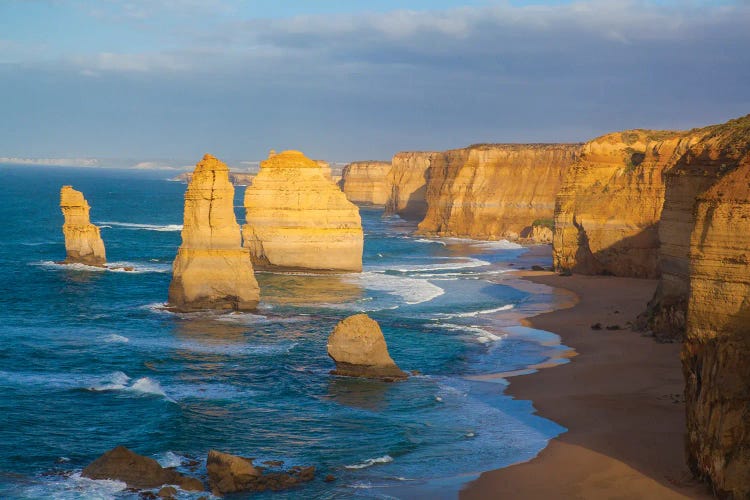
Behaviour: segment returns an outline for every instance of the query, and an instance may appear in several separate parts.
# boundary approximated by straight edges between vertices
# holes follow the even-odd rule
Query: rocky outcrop
[[[686,331],[682,357],[686,386],[688,463],[695,474],[710,481],[718,498],[750,498],[750,328],[750,187],[750,115],[708,130],[703,140],[692,148],[678,166],[678,172],[697,179],[695,188],[703,188],[708,179],[715,179],[712,186],[699,193],[693,210],[694,222],[690,237],[688,257],[690,259]]]
[[[631,130],[606,135],[593,140],[584,145],[578,161],[569,169],[557,198],[555,211],[553,253],[555,268],[586,274],[606,274],[654,279],[660,275],[658,263],[659,235],[658,229],[665,193],[664,175],[701,135],[687,132]]]
[[[242,247],[240,227],[236,221],[233,204],[234,189],[228,178],[229,171],[226,165],[208,153],[197,165],[185,195],[184,222],[182,233],[182,242],[173,265],[173,277],[169,289],[169,307],[181,311],[208,309],[254,310],[260,297],[248,250]]]
[[[256,266],[321,270],[362,271],[363,232],[358,208],[348,200],[342,191],[323,175],[320,166],[297,151],[286,151],[278,154],[271,154],[267,160],[261,162],[260,170],[253,183],[245,192],[246,224],[243,228],[244,242]]]
[[[501,239],[517,240],[522,237],[528,240],[538,237],[543,243],[550,235],[542,229],[544,225],[541,221],[553,219],[555,204],[555,198],[566,172],[576,159],[580,148],[580,144],[483,144],[432,155],[426,197],[428,206],[425,218],[419,225],[419,233],[427,235],[452,236],[494,240]],[[535,232],[534,226],[540,226]]]
[[[63,232],[65,240],[66,256],[64,263],[79,263],[94,266],[103,267],[106,262],[105,250],[99,227],[90,223],[89,213],[91,208],[82,193],[67,185],[62,187],[60,195],[60,206],[64,217]]]
[[[240,492],[260,492],[268,490],[279,491],[295,487],[301,483],[314,479],[315,467],[292,467],[288,471],[266,472],[261,468],[253,465],[252,460],[229,454],[211,450],[208,455],[207,462],[207,469],[211,490],[214,495],[221,495]]]
[[[374,161],[362,161],[350,163],[343,168],[341,187],[348,199],[354,203],[373,205],[385,205],[391,193],[391,186],[388,177],[391,166],[390,162]]]
[[[408,220],[422,221],[427,212],[427,202],[426,195],[431,161],[440,153],[432,152],[400,152],[393,156],[387,181],[391,190],[385,205],[385,215],[397,215]]]
[[[117,480],[126,483],[129,488],[146,489],[156,488],[166,484],[175,485],[186,491],[203,491],[204,487],[200,480],[183,475],[171,469],[161,467],[157,461],[151,458],[139,455],[123,446],[118,446],[99,457],[82,471],[81,476],[97,480],[104,479]]]
[[[389,381],[401,380],[407,378],[407,374],[399,369],[389,354],[385,340],[378,323],[365,314],[358,314],[349,317],[339,322],[329,337],[327,347],[328,354],[336,363],[336,369],[330,373],[345,376],[373,378]]]
[[[320,168],[321,173],[322,173],[325,178],[332,181],[332,170],[329,162],[322,160],[314,160],[318,165]]]

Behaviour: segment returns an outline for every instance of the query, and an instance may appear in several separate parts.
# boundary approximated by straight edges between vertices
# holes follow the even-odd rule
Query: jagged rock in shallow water
[[[137,454],[123,446],[118,446],[99,457],[82,471],[82,476],[88,478],[97,480],[102,479],[118,480],[126,483],[128,487],[140,489],[147,489],[159,487],[166,484],[174,484],[187,491],[204,491],[203,484],[198,479],[183,475],[173,470],[164,468],[154,459]]]
[[[197,165],[185,194],[184,222],[181,245],[173,265],[173,278],[169,288],[169,307],[182,311],[213,309],[251,310],[256,308],[259,298],[259,289],[254,274],[248,250],[242,247],[240,227],[236,221],[233,204],[234,189],[228,178],[229,171],[226,165],[208,153]]]
[[[336,368],[331,374],[347,376],[373,378],[391,381],[406,379],[408,375],[400,369],[390,357],[384,337],[378,323],[365,314],[358,314],[349,317],[339,322],[334,329],[328,340],[327,349],[329,355],[336,363]]]
[[[213,495],[219,495],[247,491],[261,492],[266,490],[279,491],[292,488],[303,482],[311,481],[315,474],[315,467],[293,467],[284,472],[264,472],[262,468],[255,467],[251,460],[214,450],[210,450],[208,455],[207,462],[207,470],[209,478],[209,482]]]
[[[243,228],[244,245],[249,249],[254,265],[264,267],[297,268],[323,270],[362,271],[363,234],[359,210],[332,181],[325,177],[318,163],[305,157],[300,151],[286,151],[277,154],[273,153],[260,164],[260,171],[245,192],[246,224]]]
[[[98,227],[90,223],[89,215],[90,207],[82,193],[67,185],[62,187],[60,195],[60,205],[65,221],[63,225],[63,231],[65,239],[66,255],[65,263],[80,263],[93,266],[103,267],[106,262],[105,249]]]
[[[355,203],[378,205],[385,205],[391,192],[391,186],[388,180],[388,175],[391,168],[390,162],[374,161],[360,161],[348,164],[343,170],[341,183],[342,189],[349,200]]]

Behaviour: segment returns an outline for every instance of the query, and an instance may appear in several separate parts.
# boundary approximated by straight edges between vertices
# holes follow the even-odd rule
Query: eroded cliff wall
[[[63,232],[65,241],[66,253],[65,263],[79,263],[94,266],[104,266],[106,262],[105,247],[98,227],[90,223],[90,207],[82,192],[76,190],[66,185],[61,188],[60,199],[60,206],[64,217]]]
[[[391,193],[391,186],[388,177],[391,166],[390,162],[372,161],[362,161],[351,163],[345,166],[342,173],[341,187],[348,199],[354,203],[376,205],[385,205]]]
[[[495,145],[476,145],[439,154],[432,157],[426,195],[427,209],[425,218],[419,225],[419,233],[427,235],[467,237],[481,239],[508,239],[549,240],[550,231],[544,231],[543,226],[550,226],[554,214],[555,198],[566,172],[576,159],[582,145],[576,144],[499,144]]]
[[[408,220],[421,221],[427,213],[427,203],[426,194],[430,168],[433,159],[441,153],[434,152],[399,152],[392,159],[388,179],[391,191],[385,205],[385,215],[397,215]]]

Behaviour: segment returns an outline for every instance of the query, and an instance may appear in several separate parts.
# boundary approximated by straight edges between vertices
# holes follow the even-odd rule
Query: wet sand
[[[644,499],[711,498],[707,488],[691,478],[684,460],[685,409],[682,395],[683,385],[679,354],[681,344],[661,344],[630,330],[628,323],[634,321],[654,292],[657,281],[595,276],[562,277],[548,272],[521,271],[517,274],[534,283],[547,285],[572,292],[579,298],[577,303],[568,302],[572,307],[538,315],[523,321],[526,325],[560,334],[563,343],[577,351],[570,363],[540,370],[532,374],[509,378],[508,393],[517,398],[532,400],[537,413],[564,426],[569,430],[554,440],[532,461],[484,473],[460,492],[461,499]],[[601,331],[590,327],[601,322]],[[617,325],[621,330],[606,330]]]

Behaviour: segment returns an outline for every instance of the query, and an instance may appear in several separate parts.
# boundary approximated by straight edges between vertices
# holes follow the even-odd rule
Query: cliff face
[[[106,262],[105,250],[99,227],[90,223],[89,213],[91,208],[82,193],[69,186],[63,186],[60,195],[60,206],[64,217],[63,232],[65,240],[66,254],[65,263],[80,263],[93,266],[104,266]]]
[[[389,172],[387,181],[390,186],[391,191],[385,206],[385,215],[398,215],[404,219],[421,221],[427,213],[427,206],[426,193],[430,167],[432,160],[440,154],[435,152],[401,152],[394,156],[391,163],[392,167]]]
[[[354,203],[376,205],[385,205],[391,192],[391,186],[388,180],[388,175],[392,165],[388,162],[372,161],[352,162],[344,167],[342,175],[341,186],[348,199]]]
[[[569,170],[564,180],[556,202],[553,257],[556,269],[565,269],[584,274],[606,274],[645,278],[659,277],[658,255],[659,243],[658,223],[661,215],[665,189],[663,174],[671,168],[692,143],[696,142],[700,137],[691,133],[632,130],[603,136],[584,144],[579,160]]]
[[[698,195],[694,211],[695,216],[689,244],[690,274],[686,331],[682,354],[683,367],[686,383],[688,463],[695,474],[710,481],[719,498],[750,498],[750,195],[750,115],[711,129],[701,143],[693,147],[680,166],[680,171],[717,179],[713,186]]]
[[[246,223],[243,229],[245,245],[249,249],[254,263],[259,266],[265,266],[327,270],[362,271],[363,233],[358,209],[331,180],[327,179],[318,164],[296,151],[286,151],[278,154],[271,154],[267,160],[261,162],[260,171],[245,193]]]
[[[555,199],[565,173],[577,157],[581,145],[573,144],[500,144],[496,145],[477,145],[462,149],[453,150],[432,156],[426,197],[428,206],[425,218],[419,225],[419,234],[466,237],[482,239],[549,239],[549,233],[543,230],[543,225],[549,225],[554,213]]]
[[[184,223],[182,234],[182,242],[173,265],[173,277],[169,289],[169,305],[177,310],[188,311],[204,309],[254,310],[260,297],[248,250],[242,247],[240,227],[236,221],[233,205],[234,189],[229,180],[229,171],[226,165],[211,155],[206,155],[197,165],[185,194]]]

